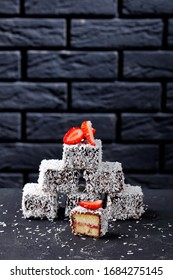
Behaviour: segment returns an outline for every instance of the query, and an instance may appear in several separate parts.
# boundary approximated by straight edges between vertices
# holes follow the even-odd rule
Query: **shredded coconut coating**
[[[98,140],[95,140],[96,146],[93,146],[87,143],[80,143],[75,145],[71,145],[63,144],[63,160],[66,168],[71,169],[76,169],[80,170],[89,169],[97,169],[100,165],[102,161],[102,144],[101,140],[96,139]]]
[[[101,167],[96,170],[85,170],[83,174],[84,178],[86,182],[86,190],[89,194],[91,192],[100,193],[105,193],[109,194],[110,197],[114,197],[115,195],[123,190],[124,186],[124,176],[121,163],[117,162],[111,162],[105,161],[107,162],[102,162],[100,166]]]
[[[85,214],[95,214],[99,216],[100,220],[100,237],[104,235],[108,232],[108,213],[106,209],[100,208],[96,210],[92,210],[84,208],[80,206],[77,206],[71,210],[70,215],[70,225],[74,234],[75,234],[74,230],[73,229],[72,217],[74,213]]]
[[[23,190],[22,201],[22,206],[23,216],[26,218],[42,218],[40,219],[46,218],[51,221],[55,219],[57,215],[58,204],[57,193],[57,192],[48,191],[44,191],[40,189],[39,185],[36,183],[28,183],[24,186]]]
[[[132,218],[136,219],[139,219],[144,212],[143,199],[143,195],[142,190],[140,186],[133,186],[129,184],[127,184],[122,192],[118,193],[114,198],[108,198],[109,202],[108,209],[109,207],[109,216],[110,220],[118,220],[116,219],[123,220]]]
[[[77,191],[80,173],[78,170],[73,169],[73,170],[65,168],[63,160],[58,160],[53,159],[49,160],[44,160],[41,162],[39,170],[40,170],[38,182],[39,185],[42,186],[42,189],[46,190],[50,189],[54,191],[55,190],[66,193]]]

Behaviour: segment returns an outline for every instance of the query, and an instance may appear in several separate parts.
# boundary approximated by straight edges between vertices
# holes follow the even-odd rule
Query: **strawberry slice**
[[[81,126],[81,128],[83,132],[84,136],[88,141],[91,145],[95,146],[96,145],[94,139],[94,135],[91,121],[84,121]]]
[[[79,205],[82,207],[87,208],[85,209],[96,210],[101,207],[103,202],[101,201],[103,200],[98,200],[96,201],[92,201],[94,202],[88,201],[79,201],[78,204]]]
[[[94,135],[96,133],[96,129],[92,128],[92,131]]]
[[[63,139],[63,142],[66,144],[75,144],[80,143],[84,136],[83,131],[78,127],[74,127],[70,129],[65,135]]]

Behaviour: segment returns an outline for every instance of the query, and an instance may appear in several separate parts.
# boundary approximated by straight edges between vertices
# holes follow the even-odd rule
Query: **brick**
[[[43,158],[44,159],[62,159],[62,144],[52,144],[20,143],[1,143],[0,148],[0,155],[1,153],[0,162],[0,170],[6,171],[23,170],[33,171],[38,172],[38,168]],[[147,145],[131,144],[127,145],[121,144],[103,144],[103,160],[112,161],[118,161],[122,162],[124,170],[154,170],[158,168],[158,149],[157,145]]]
[[[173,176],[169,174],[126,174],[126,181],[131,184],[134,185],[140,185],[143,187],[145,187],[155,189],[172,189],[173,187]]]
[[[47,113],[27,113],[27,139],[38,140],[49,140],[62,141],[65,134],[70,128],[76,126],[80,127],[81,123],[85,120],[90,119],[92,123],[96,130],[95,138],[100,139],[104,141],[115,141],[116,122],[116,118],[114,114],[76,114],[72,113],[67,114]]]
[[[16,79],[20,78],[20,53],[16,51],[0,51],[0,79]]]
[[[173,12],[173,2],[169,0],[154,0],[150,1],[142,0],[135,1],[137,0],[123,0],[122,6],[122,10],[123,14],[128,15],[149,15],[172,14]]]
[[[169,51],[136,51],[130,52],[132,51],[126,51],[124,55],[124,68],[123,70],[125,79],[126,78],[143,78],[147,79],[158,78],[172,78],[173,76],[173,66],[172,62],[173,58],[173,52]]]
[[[168,23],[168,45],[172,47],[173,45],[173,19],[170,19]]]
[[[81,0],[68,0],[64,1],[58,0],[25,0],[25,8],[26,14],[34,14],[43,15],[47,14],[52,15],[73,15],[71,16],[78,15],[91,15],[89,16],[99,15],[114,16],[117,10],[117,0],[99,0],[95,1],[91,0],[83,0],[81,3]]]
[[[173,83],[168,83],[167,88],[167,93],[166,104],[166,108],[169,110],[173,111]]]
[[[164,156],[165,170],[172,170],[173,172],[173,144],[169,144],[165,145],[165,152]]]
[[[48,46],[54,46],[61,47],[66,45],[66,35],[65,20],[61,19],[37,19],[12,18],[8,19],[0,19],[0,46],[17,46],[15,47],[22,46],[29,46],[27,47],[39,46],[43,47]]]
[[[95,20],[82,19],[78,20],[72,20],[72,24],[71,35],[72,41],[71,46],[77,48],[91,48],[96,47],[115,48],[136,47],[161,46],[162,42],[162,38],[163,24],[161,20],[157,19],[117,19],[99,20]]]
[[[10,109],[25,110],[34,109],[32,110],[39,109],[56,109],[60,111],[67,109],[67,88],[66,84],[62,83],[39,83],[17,82],[12,83],[0,83],[0,109]]]
[[[122,140],[131,140],[135,141],[142,140],[173,140],[173,115],[164,113],[150,114],[138,114],[125,113],[123,114],[122,115]]]
[[[159,154],[158,146],[157,145],[143,144],[145,145],[135,144],[104,144],[103,147],[103,160],[112,161],[118,161],[122,163],[122,166],[125,172],[128,170],[128,171],[141,170],[155,170],[158,168]]]
[[[0,173],[0,188],[22,188],[24,183],[23,180],[23,175],[19,173]]]
[[[45,79],[54,78],[83,79],[90,79],[94,78],[97,79],[108,78],[113,79],[117,77],[117,52],[90,52],[60,51],[28,51],[28,78],[38,78]]]
[[[86,83],[72,83],[72,108],[76,110],[85,111],[97,111],[126,110],[137,110],[141,111],[146,110],[159,110],[161,101],[161,88],[159,83],[130,83],[126,82],[104,83]]]
[[[35,173],[29,173],[28,176],[28,183],[37,183],[38,181],[39,176],[39,172]]]
[[[0,168],[3,172],[8,171],[29,170],[38,171],[40,163],[44,159],[62,158],[62,145],[58,144],[47,144],[23,143],[20,142],[16,143],[1,143],[0,148],[0,155],[1,153],[0,162]]]
[[[20,139],[21,133],[21,117],[19,113],[0,113],[0,139]]]
[[[1,0],[0,5],[1,3],[0,8],[0,14],[8,15],[8,14],[12,15],[10,14],[19,14],[20,6],[20,0]]]

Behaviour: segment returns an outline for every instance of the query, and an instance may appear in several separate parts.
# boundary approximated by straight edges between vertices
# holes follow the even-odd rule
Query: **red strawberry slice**
[[[101,207],[103,202],[101,201],[103,200],[98,200],[96,201],[92,201],[94,202],[88,201],[79,201],[78,204],[79,205],[82,207],[87,208],[85,209],[96,210]]]
[[[92,131],[94,135],[96,133],[96,129],[92,128]]]
[[[84,121],[81,126],[81,128],[85,137],[91,145],[95,146],[96,144],[95,145],[93,130],[91,121]]]
[[[82,130],[78,127],[74,127],[70,129],[65,135],[63,139],[63,142],[66,144],[74,144],[81,143],[79,142],[83,139],[84,135]]]

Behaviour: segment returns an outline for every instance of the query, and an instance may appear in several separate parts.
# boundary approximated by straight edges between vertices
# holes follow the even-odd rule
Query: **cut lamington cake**
[[[104,235],[105,235],[108,230],[108,215],[107,210],[102,208],[102,207],[96,210],[87,209],[82,207],[79,205],[72,209],[70,213],[70,223],[72,230],[72,232],[76,235],[86,235],[91,237],[98,238]]]

